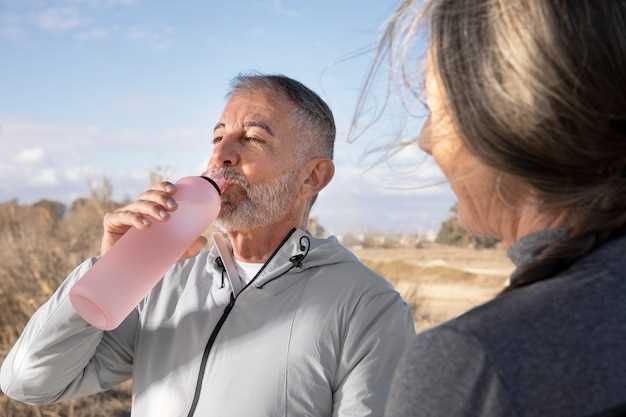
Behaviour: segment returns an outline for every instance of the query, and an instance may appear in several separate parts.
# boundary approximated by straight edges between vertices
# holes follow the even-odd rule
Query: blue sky
[[[421,120],[412,118],[402,133],[397,122],[404,119],[404,111],[398,107],[354,143],[345,141],[361,85],[373,55],[369,54],[344,59],[376,43],[386,19],[397,5],[395,1],[361,0],[297,2],[284,0],[248,1],[82,0],[0,0],[0,201],[16,198],[25,204],[46,197],[68,202],[88,192],[87,182],[105,175],[113,181],[116,198],[134,197],[148,186],[148,171],[157,166],[166,166],[171,179],[199,173],[211,154],[211,127],[220,115],[230,78],[241,72],[256,71],[289,75],[317,91],[333,108],[338,128],[336,147],[337,176],[320,197],[313,212],[332,233],[369,230],[412,232],[435,230],[454,201],[448,186],[424,187],[442,181],[440,171],[414,147],[407,148],[383,164],[368,170],[372,158],[361,161],[367,150],[400,135],[416,135]]]

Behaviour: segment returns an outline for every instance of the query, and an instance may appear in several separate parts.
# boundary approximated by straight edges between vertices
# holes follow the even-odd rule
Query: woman
[[[429,115],[420,137],[420,148],[432,155],[449,180],[459,201],[458,214],[465,227],[475,234],[493,236],[510,246],[509,253],[516,266],[508,288],[492,301],[418,336],[401,361],[387,409],[387,416],[601,416],[626,415],[626,191],[626,1],[611,0],[432,0],[426,10],[429,37],[425,92]],[[411,11],[417,1],[405,1],[391,21],[385,40],[392,53],[415,36],[416,21]]]

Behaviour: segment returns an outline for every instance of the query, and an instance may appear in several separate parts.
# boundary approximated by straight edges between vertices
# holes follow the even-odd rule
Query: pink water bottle
[[[145,229],[130,228],[93,266],[73,287],[70,292],[70,299],[77,312],[90,324],[102,330],[111,330],[117,327],[140,302],[201,234],[218,216],[220,209],[220,190],[224,182],[223,178],[211,178],[203,176],[187,176],[177,182],[174,197],[177,203],[177,208],[165,222],[152,222],[151,226]]]

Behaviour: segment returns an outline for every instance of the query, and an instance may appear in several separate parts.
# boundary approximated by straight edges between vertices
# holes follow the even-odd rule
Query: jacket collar
[[[259,289],[268,282],[283,275],[288,271],[295,268],[303,270],[320,264],[317,262],[310,262],[308,255],[313,245],[321,240],[313,238],[306,230],[294,228],[288,233],[284,239],[278,246],[259,272],[249,285],[253,285]],[[232,246],[226,238],[226,250],[230,253],[224,253],[215,245],[210,249],[207,259],[206,270],[220,277],[223,271],[230,282],[230,288],[234,289],[237,294],[240,280],[238,276],[234,277],[230,276],[224,267],[222,259],[226,257],[233,257]]]
[[[567,237],[567,230],[562,227],[557,229],[548,229],[532,233],[518,240],[508,249],[507,254],[509,258],[518,269],[524,267],[537,260],[546,249],[554,243]]]

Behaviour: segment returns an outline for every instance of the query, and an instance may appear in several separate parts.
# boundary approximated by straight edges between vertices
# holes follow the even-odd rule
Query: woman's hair
[[[466,148],[480,160],[507,178],[517,179],[528,185],[545,209],[569,212],[577,224],[567,238],[548,247],[537,261],[517,271],[511,287],[519,287],[553,276],[607,240],[623,232],[626,224],[626,1],[570,0],[431,0],[419,16],[415,12],[418,0],[405,0],[389,23],[369,78],[375,73],[382,57],[387,53],[392,61],[406,58],[406,54],[393,51],[405,51],[419,31],[418,22],[426,23],[432,64],[442,88],[450,118]],[[392,66],[406,70],[406,62],[392,62]],[[361,99],[367,94],[369,79]]]

